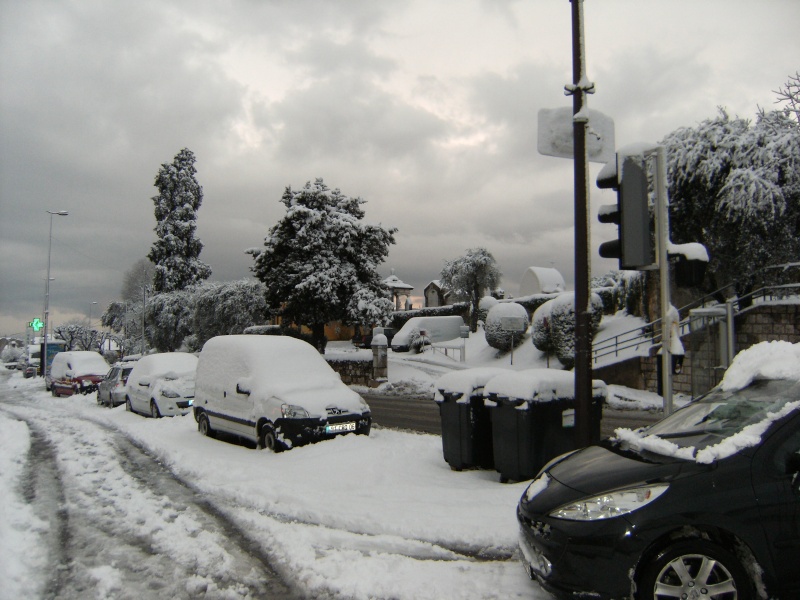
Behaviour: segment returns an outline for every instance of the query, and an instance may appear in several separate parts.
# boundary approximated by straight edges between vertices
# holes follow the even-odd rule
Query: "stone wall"
[[[357,356],[352,357],[340,355],[326,355],[325,358],[328,363],[340,376],[343,382],[347,385],[359,385],[369,387],[376,387],[387,380],[376,378],[373,373],[373,359],[371,350],[366,352],[350,353]]]
[[[683,337],[682,342],[686,352],[681,373],[673,376],[673,392],[690,396],[705,393],[720,381],[724,371],[723,359],[719,354],[719,347],[716,341],[720,334],[718,325],[713,325]],[[747,309],[734,318],[735,328],[735,352],[740,351],[762,341],[784,340],[794,343],[800,342],[800,304],[758,304]],[[661,356],[655,355],[646,357],[636,357],[610,365],[593,369],[592,377],[613,384],[659,393],[660,384],[658,375]]]

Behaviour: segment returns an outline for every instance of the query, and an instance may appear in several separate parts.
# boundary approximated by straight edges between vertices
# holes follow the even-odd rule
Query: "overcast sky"
[[[395,273],[418,293],[440,273],[444,260],[459,258],[469,247],[485,247],[497,258],[507,295],[517,295],[522,274],[528,266],[554,266],[571,285],[574,270],[572,161],[537,154],[537,114],[540,109],[572,106],[562,89],[572,78],[570,7],[569,0],[185,0],[0,0],[0,334],[22,334],[28,321],[43,314],[50,211],[67,210],[70,216],[53,218],[50,310],[54,323],[98,315],[119,296],[124,273],[148,252],[154,240],[153,181],[160,166],[185,146],[193,151],[204,200],[198,214],[198,235],[205,246],[199,258],[211,266],[213,280],[228,281],[252,276],[247,248],[261,246],[268,229],[285,214],[280,199],[286,186],[297,188],[320,176],[328,186],[365,200],[366,221],[400,229],[381,275]],[[585,0],[587,75],[597,86],[587,105],[615,119],[617,145],[658,141],[678,127],[696,125],[724,106],[733,116],[754,117],[758,107],[774,109],[775,93],[800,66],[800,2],[793,0]],[[615,226],[596,224],[597,206],[615,201],[613,192],[596,190],[593,182],[601,165],[591,165],[592,272],[601,275],[617,265],[596,255],[598,243],[615,237]]]

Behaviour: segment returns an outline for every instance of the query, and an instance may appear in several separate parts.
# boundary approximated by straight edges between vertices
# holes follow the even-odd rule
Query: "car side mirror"
[[[68,379],[72,379],[74,376],[74,371],[70,370],[67,370],[65,374],[66,378]]]
[[[144,387],[149,387],[151,382],[149,378],[143,378],[139,380],[138,385]]]
[[[249,385],[244,382],[240,381],[241,382],[237,382],[236,388],[236,392],[239,394],[248,396],[251,394],[251,390],[249,389]]]

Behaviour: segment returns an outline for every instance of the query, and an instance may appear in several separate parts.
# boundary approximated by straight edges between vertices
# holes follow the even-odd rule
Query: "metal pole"
[[[51,261],[52,233],[53,215],[64,216],[68,215],[68,211],[45,211],[50,215],[50,219],[48,243],[48,256],[46,282],[44,316],[44,331],[42,352],[43,356],[40,358],[41,374],[44,379],[47,375],[47,359],[49,316],[49,293],[50,281]]]
[[[572,22],[573,84],[567,91],[573,96],[574,174],[575,297],[576,328],[575,333],[576,346],[575,367],[576,431],[578,446],[586,446],[592,443],[591,412],[591,350],[589,298],[589,279],[590,273],[588,209],[589,195],[586,142],[586,129],[588,118],[584,112],[586,105],[586,93],[593,93],[593,85],[588,82],[585,74],[584,57],[583,0],[571,0]]]
[[[668,200],[666,158],[666,147],[659,145],[656,150],[657,166],[657,208],[656,212],[657,226],[656,236],[660,279],[660,291],[662,342],[661,354],[662,368],[662,380],[663,408],[665,417],[673,412],[671,340],[672,332],[672,317],[669,281],[669,267],[668,254],[669,232]]]

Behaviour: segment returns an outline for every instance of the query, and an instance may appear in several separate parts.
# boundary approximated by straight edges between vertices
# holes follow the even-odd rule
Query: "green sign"
[[[36,333],[44,327],[44,323],[37,317],[32,320],[32,321],[28,323],[28,326],[32,328]]]

